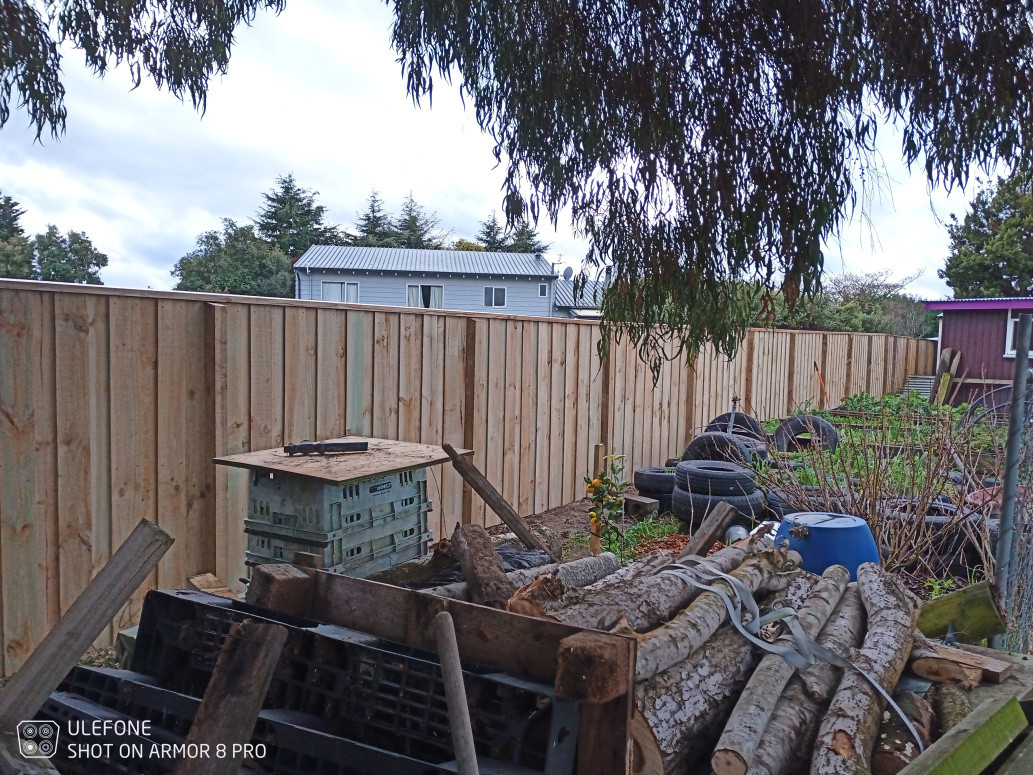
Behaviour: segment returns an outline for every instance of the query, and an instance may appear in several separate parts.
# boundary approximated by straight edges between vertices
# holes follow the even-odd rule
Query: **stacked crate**
[[[247,565],[293,561],[295,551],[320,555],[325,569],[354,576],[362,577],[425,554],[432,534],[428,527],[428,514],[432,509],[427,492],[426,469],[419,468],[344,484],[331,484],[319,479],[270,471],[256,471],[252,477],[245,531],[247,538]]]

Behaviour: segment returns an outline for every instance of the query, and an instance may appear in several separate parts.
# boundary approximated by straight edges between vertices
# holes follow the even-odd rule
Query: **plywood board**
[[[305,477],[331,484],[342,484],[429,466],[449,461],[448,455],[438,446],[356,436],[348,436],[327,441],[367,441],[370,448],[365,452],[289,456],[279,448],[214,458],[214,463],[253,470],[268,471]],[[473,455],[472,450],[456,450],[463,455]]]

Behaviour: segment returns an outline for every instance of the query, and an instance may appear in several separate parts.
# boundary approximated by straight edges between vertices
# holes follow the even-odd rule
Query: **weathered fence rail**
[[[474,448],[476,464],[522,514],[535,513],[582,497],[581,476],[591,468],[596,443],[626,455],[628,467],[656,464],[683,449],[693,429],[729,408],[732,393],[742,396],[745,409],[763,417],[782,415],[799,405],[824,406],[814,364],[821,370],[831,402],[858,390],[880,393],[899,389],[907,373],[933,373],[933,343],[888,336],[754,330],[733,362],[704,351],[693,368],[669,362],[654,388],[649,371],[627,346],[615,347],[607,364],[597,359],[598,328],[589,322],[211,295],[0,281],[0,654],[1,672],[14,671],[142,517],[151,519],[177,539],[148,582],[148,587],[181,587],[192,574],[211,570],[230,583],[242,575],[247,473],[212,465],[213,456],[353,433]],[[448,466],[430,472],[436,536],[447,535],[458,521],[494,524],[496,519]],[[139,610],[141,591],[111,628],[127,626]]]

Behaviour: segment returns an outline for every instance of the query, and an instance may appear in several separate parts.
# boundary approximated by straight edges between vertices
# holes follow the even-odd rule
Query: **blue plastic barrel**
[[[859,565],[868,562],[881,563],[880,555],[872,533],[867,523],[859,517],[827,512],[802,512],[789,514],[784,517],[776,534],[775,544],[780,547],[784,541],[788,541],[789,549],[796,551],[802,556],[802,569],[819,575],[832,565],[841,564],[849,570],[851,581],[856,581],[856,572]]]

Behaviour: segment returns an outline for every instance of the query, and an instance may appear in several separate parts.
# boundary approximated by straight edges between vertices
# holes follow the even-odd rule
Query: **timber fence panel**
[[[136,291],[0,280],[0,650],[0,671],[15,670],[143,516],[161,524],[177,542],[97,645],[109,644],[114,629],[134,624],[145,592],[157,586],[181,586],[193,572],[212,571],[232,587],[244,572],[248,473],[211,464],[211,456],[280,447],[285,441],[356,434],[471,447],[477,465],[523,515],[538,513],[583,496],[582,477],[592,466],[597,443],[625,457],[626,472],[680,455],[695,429],[730,408],[732,395],[741,395],[761,420],[782,415],[793,406],[819,406],[820,390],[812,363],[821,364],[832,404],[859,388],[897,390],[908,373],[932,373],[936,344],[881,335],[753,330],[746,346],[731,362],[707,344],[691,366],[680,359],[663,363],[658,383],[627,340],[611,345],[608,362],[599,363],[597,325],[581,321],[169,292]],[[498,520],[447,464],[427,472],[436,515],[435,537],[447,536],[462,521],[491,525]]]

